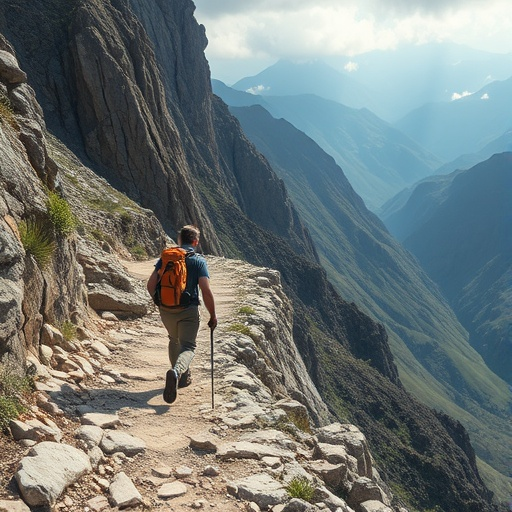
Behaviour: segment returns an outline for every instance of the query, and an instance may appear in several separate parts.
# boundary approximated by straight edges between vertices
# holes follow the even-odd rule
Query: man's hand
[[[207,325],[212,331],[216,328],[217,324],[217,318],[215,317],[211,317]]]

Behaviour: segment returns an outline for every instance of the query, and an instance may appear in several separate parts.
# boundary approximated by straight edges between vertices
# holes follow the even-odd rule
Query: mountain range
[[[340,167],[313,141],[287,121],[275,119],[260,106],[247,107],[232,107],[231,111],[240,121],[246,135],[267,158],[278,175],[283,179],[292,198],[311,233],[322,263],[330,279],[344,297],[361,305],[373,316],[385,325],[398,366],[401,380],[409,390],[433,407],[438,407],[456,417],[464,417],[465,423],[472,432],[485,430],[489,412],[493,414],[506,404],[506,386],[486,366],[477,352],[469,348],[467,334],[438,288],[426,275],[416,261],[389,233],[377,217],[367,210],[360,197],[355,193]],[[502,418],[497,421],[503,434],[507,429],[505,423],[508,412],[505,405]],[[466,412],[477,412],[471,419]],[[478,441],[474,440],[478,453],[485,453],[479,451]]]
[[[510,213],[512,209],[512,153],[501,153],[467,170],[456,171],[448,175],[426,179],[415,187],[404,205],[389,216],[385,221],[390,230],[418,259],[434,281],[438,283],[461,321],[470,334],[470,342],[483,356],[490,368],[508,382],[512,384],[512,344],[510,336],[510,307],[512,299],[512,237],[510,233]]]
[[[461,45],[446,42],[417,45],[404,45],[388,51],[373,51],[353,56],[341,56],[309,61],[290,61],[282,60],[253,76],[245,77],[230,85],[233,89],[251,92],[265,96],[270,95],[275,96],[305,94],[312,94],[341,103],[352,108],[367,108],[386,121],[395,123],[412,111],[428,103],[451,101],[453,95],[477,91],[493,81],[509,79],[512,67],[512,55],[484,52]]]
[[[306,134],[335,159],[339,166],[343,168],[353,187],[373,212],[400,191],[432,173],[442,162],[433,155],[423,149],[411,139],[379,118],[368,109],[355,109],[311,94],[280,96],[260,96],[234,90],[217,81],[212,81],[213,91],[217,94],[230,106],[246,106],[260,104],[276,118],[284,118]]]
[[[397,122],[395,126],[445,162],[452,160],[464,154],[478,152],[501,137],[512,128],[512,104],[510,100],[512,93],[512,77],[502,81],[493,81],[477,91],[453,101],[426,104],[414,110]]]
[[[80,225],[74,238],[57,237],[58,254],[46,270],[40,270],[15,237],[17,225],[32,218],[45,219],[48,188],[71,201],[85,186],[79,161],[142,206],[155,227],[159,221],[170,238],[183,223],[194,222],[202,227],[202,250],[279,269],[284,288],[294,304],[290,328],[308,371],[334,417],[342,421],[353,420],[366,432],[379,467],[397,497],[394,510],[404,503],[413,510],[496,510],[496,506],[482,481],[469,437],[463,425],[467,424],[478,453],[496,469],[485,468],[486,483],[500,478],[496,468],[504,473],[510,442],[505,426],[510,394],[502,381],[490,373],[465,340],[465,333],[433,284],[430,296],[438,298],[440,318],[419,307],[413,328],[403,327],[404,337],[416,335],[415,358],[391,353],[398,338],[368,314],[369,306],[342,297],[319,262],[328,262],[322,245],[336,244],[335,238],[318,238],[307,227],[304,205],[296,202],[285,182],[251,142],[222,100],[211,93],[209,68],[203,53],[207,43],[204,30],[194,19],[192,1],[86,0],[78,2],[6,0],[0,8],[0,56],[17,72],[0,87],[4,108],[0,125],[2,186],[0,237],[10,256],[1,260],[2,310],[6,312],[0,347],[3,358],[21,361],[28,350],[38,354],[40,326],[46,322],[64,322],[88,311],[76,251],[77,241],[110,250],[105,232],[114,221],[124,228],[136,220],[131,208],[106,211],[104,224]],[[323,161],[325,174],[302,174],[323,201],[329,192],[345,205],[343,211],[332,210],[336,222],[347,215],[341,235],[346,237],[345,251],[361,266],[353,270],[352,281],[362,288],[380,288],[393,281],[385,273],[403,277],[402,266],[410,266],[411,256],[398,250],[378,219],[369,213],[332,158],[314,144],[314,161]],[[121,200],[109,190],[94,205],[107,209]],[[381,299],[378,307],[398,311],[404,302],[399,290],[390,304]],[[436,408],[428,407],[406,389],[416,386]],[[419,268],[414,266],[420,291],[432,284]],[[295,129],[288,134],[309,148],[315,143]],[[436,344],[423,332],[433,322],[438,329]],[[415,366],[401,375],[394,358]],[[140,237],[148,256],[158,256],[154,246]],[[65,150],[51,150],[48,141],[57,136]],[[456,421],[438,410],[447,408],[458,414]],[[364,273],[371,266],[371,275],[382,279],[371,282]],[[410,378],[415,368],[422,381]],[[16,56],[24,73],[12,63]],[[124,242],[133,244],[133,232]]]
[[[387,272],[388,266],[375,256],[374,245],[363,247],[361,241],[367,237],[367,224],[361,233],[353,226],[349,229],[346,220],[365,217],[359,205],[356,214],[347,214],[347,198],[357,194],[347,192],[353,182],[355,187],[370,174],[367,168],[364,176],[348,171],[344,177],[344,168],[355,169],[354,160],[347,159],[347,140],[357,140],[353,147],[360,153],[389,133],[387,127],[379,134],[382,124],[372,132],[366,131],[366,140],[358,139],[360,111],[309,95],[271,96],[268,90],[262,96],[235,91],[214,79],[213,90],[223,98],[240,121],[245,132],[284,180],[317,245],[321,260],[330,278],[344,296],[368,307],[368,311],[386,325],[403,382],[427,403],[436,393],[437,383],[419,384],[418,375],[426,375],[410,362],[417,360],[440,380],[446,386],[446,375],[454,372],[441,367],[439,351],[448,350],[447,360],[453,361],[454,350],[449,345],[436,341],[452,339],[455,315],[459,314],[464,327],[469,330],[471,343],[490,363],[489,355],[494,354],[494,362],[501,361],[500,367],[492,365],[493,370],[507,380],[509,371],[506,322],[509,257],[504,252],[492,253],[497,244],[490,244],[490,253],[497,257],[484,279],[479,279],[463,304],[448,306],[450,319],[441,321],[439,292],[433,301],[427,297],[439,286],[445,292],[446,284],[431,275],[436,284],[425,280],[426,295],[417,281],[422,272],[414,262],[409,268],[403,256],[393,255],[399,271]],[[423,199],[418,193],[411,197],[414,185],[392,198],[382,210],[385,220],[409,198],[408,208],[400,211],[402,224],[419,223],[436,208],[436,202],[429,203],[429,193]],[[303,133],[293,133],[298,128],[311,137],[338,162],[341,158],[331,145],[325,143],[324,132],[335,140],[339,124],[345,128],[341,152],[346,163],[339,168],[311,141],[307,141]],[[480,153],[466,155],[463,161],[471,162],[506,145],[509,139],[506,134],[489,143]],[[490,375],[482,361],[474,365],[479,356],[473,352],[472,364],[465,358],[470,353],[463,347],[461,367],[473,367],[476,375]],[[420,330],[415,328],[419,311],[425,309],[427,304],[435,304],[431,318]],[[479,195],[478,184],[473,191],[473,202],[485,210],[492,194]],[[497,233],[492,219],[482,215],[482,222],[497,236],[507,237],[506,232]],[[489,188],[503,186],[504,191],[511,189],[489,174]],[[424,178],[420,183],[433,181],[443,183],[451,181],[442,176]],[[458,325],[459,338],[464,346],[469,339],[463,327]],[[429,331],[432,337],[429,351],[424,352],[424,337]],[[476,116],[467,129],[480,134]],[[439,249],[439,254],[452,258],[452,265],[457,265],[456,256]],[[511,204],[503,206],[500,220],[505,219]],[[479,240],[478,235],[466,229],[474,244]],[[494,286],[483,292],[490,279],[496,279]],[[449,328],[451,334],[439,334],[438,328]],[[503,104],[506,97],[497,95],[497,104]],[[405,168],[395,160],[395,171]],[[257,104],[262,107],[244,108],[240,106]],[[310,122],[315,116],[323,120],[315,123]],[[453,236],[464,248],[460,236]],[[438,220],[444,226],[450,219]],[[476,275],[466,271],[465,278]],[[393,307],[397,296],[402,300]],[[449,406],[450,414],[459,417]],[[355,246],[357,257],[351,257]],[[383,236],[377,236],[379,246]],[[465,417],[466,426],[472,422]],[[475,432],[481,428],[474,423]],[[407,354],[411,346],[413,355]],[[437,397],[434,402],[444,402]],[[427,397],[421,396],[428,389]],[[324,103],[326,108],[318,108]]]

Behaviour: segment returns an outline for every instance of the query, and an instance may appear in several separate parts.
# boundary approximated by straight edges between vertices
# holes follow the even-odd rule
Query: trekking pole
[[[212,409],[214,409],[214,344],[213,329],[211,329],[210,333],[211,355],[211,391]]]

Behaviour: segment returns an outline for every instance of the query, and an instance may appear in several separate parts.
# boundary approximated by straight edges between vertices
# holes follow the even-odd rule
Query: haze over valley
[[[135,317],[142,332],[149,314],[159,316],[142,283],[133,284],[122,264],[129,260],[149,269],[184,224],[196,223],[201,229],[201,251],[216,261],[216,279],[234,292],[217,330],[224,343],[215,356],[229,367],[226,405],[229,435],[250,433],[262,439],[270,432],[278,439],[284,431],[308,442],[319,427],[329,443],[342,432],[371,448],[371,460],[346,454],[326,466],[314,450],[301,450],[300,461],[329,481],[319,498],[330,511],[457,512],[506,512],[511,495],[512,326],[512,13],[506,0],[478,3],[383,0],[240,2],[221,0],[5,0],[0,6],[0,367],[8,363],[24,378],[49,374],[74,385],[86,378],[76,365],[55,369],[74,357],[112,317]],[[171,419],[176,431],[195,422],[188,410],[161,404],[161,378],[145,383],[155,389],[155,412]],[[283,488],[291,464],[284,454],[276,471],[262,459],[250,461],[282,492],[274,511],[292,498]],[[301,424],[287,411],[270,415],[246,400],[251,393],[263,404],[292,402],[309,421]],[[57,347],[47,337],[72,323],[83,340]],[[3,470],[2,498],[16,495],[12,479],[18,459]],[[99,488],[93,473],[90,488],[71,486],[85,503]],[[26,456],[7,429],[0,440],[17,455]],[[217,497],[225,500],[229,485],[223,478],[216,478]],[[132,364],[123,333],[117,356]],[[238,491],[228,502],[235,508],[249,507]],[[144,490],[161,506],[168,506],[149,483]],[[113,393],[120,382],[107,380],[98,384]],[[54,212],[58,206],[68,213],[62,226]],[[225,436],[219,422],[208,433]],[[149,329],[146,338],[165,343]],[[68,418],[79,423],[75,407]],[[106,371],[99,362],[90,372]],[[166,449],[169,439],[157,438]]]
[[[223,99],[240,122],[244,132],[283,180],[311,235],[330,280],[345,298],[354,301],[386,326],[401,378],[407,388],[435,409],[439,407],[468,426],[478,455],[486,451],[474,437],[488,420],[487,413],[467,416],[471,403],[484,388],[493,402],[500,395],[505,406],[503,419],[511,417],[507,386],[512,383],[512,326],[510,316],[512,301],[512,123],[512,54],[486,51],[448,42],[432,42],[424,44],[401,44],[391,49],[378,49],[354,55],[282,58],[253,74],[236,78],[232,70],[229,83],[216,77],[216,53],[211,66],[213,92]],[[226,74],[229,58],[223,59],[220,73]],[[503,474],[510,478],[509,470],[502,466]]]

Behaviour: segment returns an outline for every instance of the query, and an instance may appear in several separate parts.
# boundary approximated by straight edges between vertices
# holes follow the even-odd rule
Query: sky
[[[512,6],[509,0],[194,0],[196,7],[195,16],[198,22],[204,25],[209,43],[205,53],[210,65],[212,77],[223,81],[229,85],[246,76],[254,75],[283,58],[295,60],[309,60],[315,58],[342,56],[352,57],[375,49],[388,50],[404,44],[419,44],[431,42],[454,42],[482,50],[499,53],[512,53]]]

